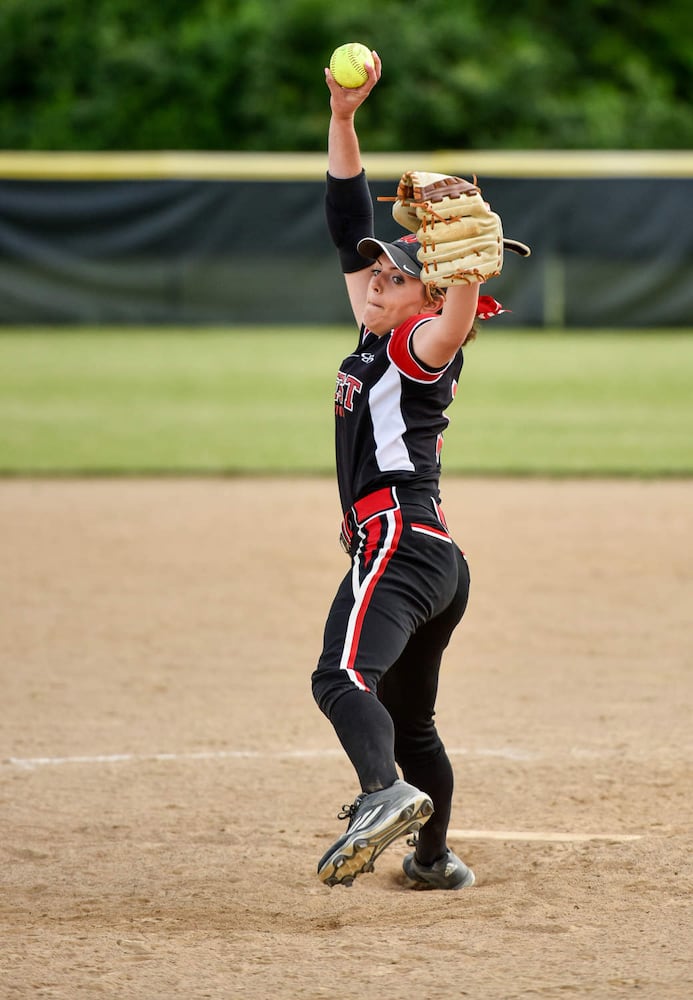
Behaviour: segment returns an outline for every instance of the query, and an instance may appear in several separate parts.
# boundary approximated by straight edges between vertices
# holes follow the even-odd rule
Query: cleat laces
[[[358,810],[366,794],[361,794],[355,799],[353,803],[343,804],[341,809],[337,816],[338,819],[351,821]]]

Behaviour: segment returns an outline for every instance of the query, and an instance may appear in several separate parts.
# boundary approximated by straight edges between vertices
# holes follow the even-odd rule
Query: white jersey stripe
[[[379,471],[415,471],[415,466],[412,461],[404,440],[404,435],[407,429],[402,413],[401,404],[401,376],[396,367],[391,363],[381,378],[372,388],[369,395],[369,402],[375,445],[375,457]]]

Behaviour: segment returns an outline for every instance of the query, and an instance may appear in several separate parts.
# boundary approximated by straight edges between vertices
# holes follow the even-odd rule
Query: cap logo
[[[411,234],[400,237],[396,242],[399,243],[413,243],[418,242],[416,234]]]

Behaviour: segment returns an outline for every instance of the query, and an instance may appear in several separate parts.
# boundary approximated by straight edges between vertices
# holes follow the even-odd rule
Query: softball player
[[[327,225],[338,250],[351,305],[360,333],[354,349],[339,368],[335,397],[337,479],[344,516],[340,538],[352,561],[327,616],[322,653],[312,677],[313,697],[332,725],[358,776],[362,793],[338,815],[349,822],[345,833],[328,849],[318,864],[318,876],[326,885],[351,884],[396,837],[415,834],[402,866],[412,886],[454,890],[473,885],[474,874],[445,843],[453,791],[453,770],[433,721],[441,657],[468,603],[469,573],[465,558],[449,534],[440,505],[439,484],[441,440],[463,363],[462,345],[472,336],[478,301],[478,284],[465,284],[438,291],[421,282],[416,237],[410,233],[389,244],[372,237],[372,203],[361,160],[353,116],[380,78],[381,64],[375,52],[367,83],[357,89],[342,89],[325,70],[331,97],[326,201]]]

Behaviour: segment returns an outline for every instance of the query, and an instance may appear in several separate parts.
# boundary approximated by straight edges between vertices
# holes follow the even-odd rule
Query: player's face
[[[385,334],[414,314],[430,311],[430,307],[426,304],[425,287],[419,279],[402,273],[383,253],[376,261],[372,268],[363,320],[368,329],[380,336]]]

